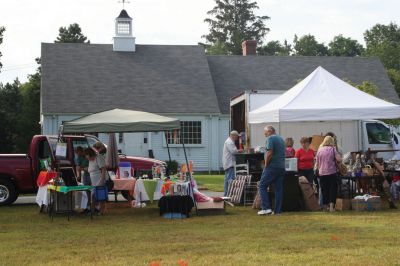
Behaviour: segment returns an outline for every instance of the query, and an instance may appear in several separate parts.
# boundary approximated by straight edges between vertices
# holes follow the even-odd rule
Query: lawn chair
[[[241,203],[243,199],[244,189],[245,187],[251,183],[251,175],[238,175],[234,180],[230,181],[228,191],[228,195],[231,199],[231,203],[236,204],[236,205]]]

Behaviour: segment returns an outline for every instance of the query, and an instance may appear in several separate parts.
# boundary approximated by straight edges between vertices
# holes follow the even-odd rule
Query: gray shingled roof
[[[376,58],[350,57],[309,57],[279,56],[209,56],[207,57],[215,87],[220,109],[222,113],[229,113],[229,104],[230,98],[238,95],[245,90],[287,90],[311,73],[316,67],[321,66],[333,74],[340,78],[346,78],[356,83],[360,83],[367,80],[372,82],[378,86],[377,96],[383,99],[399,104],[400,100],[393,87],[380,61]]]
[[[150,45],[137,45],[135,53],[115,52],[110,44],[43,43],[42,48],[42,113],[52,114],[57,113],[92,113],[115,108],[128,109],[158,113],[220,113],[214,87],[204,51],[200,46]]]
[[[320,65],[339,78],[347,78],[357,83],[368,80],[380,87],[376,96],[395,103],[400,103],[399,99],[381,63],[377,58],[343,57],[243,56],[206,56],[202,47],[198,46],[156,45],[136,45],[136,53],[114,52],[110,44],[82,44],[44,43],[42,47],[42,114],[71,113],[91,113],[116,108],[128,109],[158,113],[229,113],[229,100],[245,90],[287,90],[309,74]]]
[[[125,9],[121,10],[121,11],[118,17],[116,18],[127,18],[131,19],[131,17],[130,17]]]

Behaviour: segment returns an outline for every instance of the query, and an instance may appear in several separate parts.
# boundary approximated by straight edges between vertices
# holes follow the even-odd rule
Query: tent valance
[[[363,92],[340,79],[321,67],[319,67],[307,77],[279,97],[263,106],[249,113],[249,123],[287,122],[302,121],[334,121],[357,120],[400,118],[400,106],[388,102]]]
[[[158,115],[146,112],[118,109],[113,109],[111,110],[97,113],[85,116],[68,122],[64,122],[61,129],[62,133],[106,133],[129,132],[150,132],[165,131],[177,129],[180,129],[180,123],[178,119]]]

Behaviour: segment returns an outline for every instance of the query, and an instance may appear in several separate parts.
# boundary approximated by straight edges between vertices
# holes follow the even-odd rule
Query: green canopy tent
[[[166,117],[151,113],[138,111],[119,109],[114,109],[110,110],[89,115],[67,122],[63,122],[62,129],[62,133],[107,133],[130,132],[149,132],[166,131],[180,129],[180,123],[178,119]]]
[[[60,134],[71,133],[104,133],[137,132],[158,132],[162,131],[166,132],[172,130],[180,130],[180,121],[177,119],[146,112],[120,109],[113,109],[111,110],[105,111],[89,115],[70,121],[63,122],[60,129]],[[186,162],[189,166],[184,143],[181,140],[183,147]],[[171,159],[168,142],[168,138],[166,141],[168,151],[169,161]]]
[[[151,113],[138,111],[119,109],[113,109],[111,110],[105,111],[85,116],[71,121],[63,122],[60,128],[60,134],[69,133],[105,133],[128,132],[157,132],[164,131],[165,135],[169,159],[171,161],[167,132],[180,129],[180,121],[175,118],[171,118]],[[182,130],[179,135],[182,145],[186,163],[189,169],[189,165],[184,142],[182,138]],[[186,180],[192,184],[193,178],[190,171],[187,171]],[[193,189],[190,189],[190,195],[191,195],[197,211],[197,206],[193,194]]]

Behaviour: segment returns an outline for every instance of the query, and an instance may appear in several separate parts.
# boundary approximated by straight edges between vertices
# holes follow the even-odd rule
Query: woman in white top
[[[90,176],[92,186],[103,186],[105,185],[106,173],[107,172],[106,167],[105,161],[103,156],[99,156],[92,148],[87,148],[85,151],[86,158],[87,158],[89,162],[88,169]],[[102,202],[96,202],[96,209],[100,214],[104,214],[105,208],[105,201],[100,201]],[[92,206],[92,210],[93,208],[95,206]],[[93,200],[92,203],[94,205]]]

